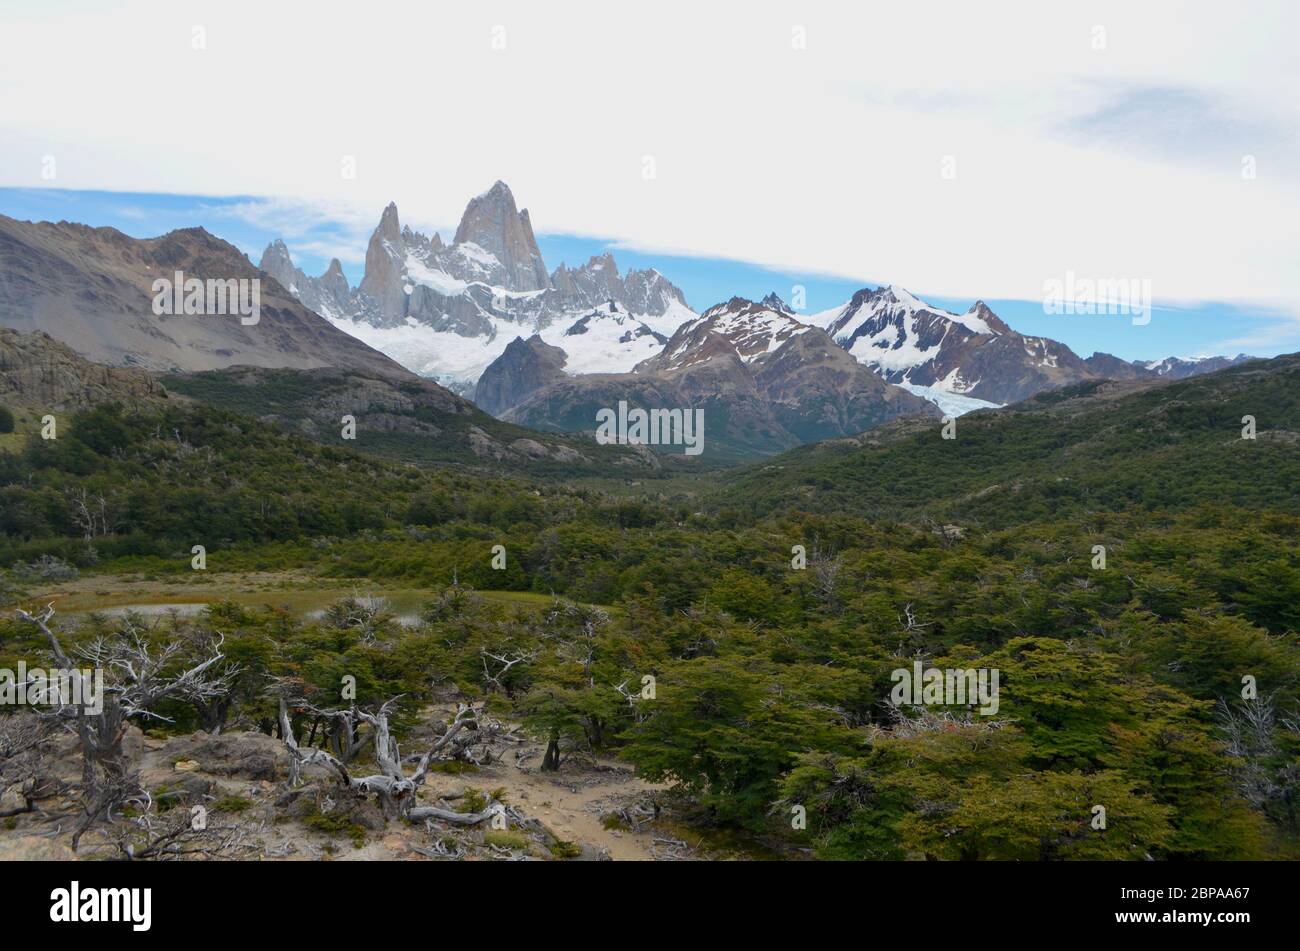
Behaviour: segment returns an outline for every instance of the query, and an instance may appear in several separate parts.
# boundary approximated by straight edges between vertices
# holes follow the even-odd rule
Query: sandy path
[[[521,768],[513,764],[513,754],[487,768],[458,776],[431,774],[426,781],[430,800],[438,794],[468,787],[486,791],[503,789],[506,801],[529,817],[537,818],[560,839],[604,849],[615,860],[653,860],[651,828],[635,833],[625,829],[605,829],[600,817],[616,807],[648,801],[651,795],[665,788],[636,778],[630,768],[614,760],[601,760],[593,767],[572,763],[563,764],[558,774],[540,773],[541,749],[529,747],[534,753]]]

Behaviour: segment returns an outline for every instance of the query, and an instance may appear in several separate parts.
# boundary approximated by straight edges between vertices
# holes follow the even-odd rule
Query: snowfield
[[[536,331],[519,323],[491,316],[492,336],[464,336],[450,331],[437,331],[412,318],[396,327],[376,327],[369,323],[325,313],[333,325],[393,358],[401,365],[460,394],[472,394],[481,374],[517,336],[528,340]],[[664,346],[648,324],[654,320],[621,311],[612,314],[607,304],[593,311],[577,311],[539,331],[543,341],[567,352],[565,371],[570,374],[629,373],[636,364],[658,353]],[[499,291],[512,296],[523,296],[511,292]],[[686,310],[689,320],[695,313]]]
[[[945,414],[954,418],[976,410],[1001,408],[1003,404],[995,403],[950,392],[935,386],[921,386],[905,382],[897,385],[911,393],[935,403]]]

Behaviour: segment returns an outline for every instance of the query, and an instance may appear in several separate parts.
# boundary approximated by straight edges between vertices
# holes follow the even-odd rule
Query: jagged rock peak
[[[395,243],[401,238],[402,230],[400,225],[397,206],[395,202],[390,202],[383,211],[376,233]]]
[[[350,286],[346,277],[342,270],[341,263],[338,258],[332,258],[327,268],[319,279],[322,285],[337,296],[345,299],[350,292]]]
[[[260,269],[273,277],[287,289],[293,286],[301,272],[295,266],[288,248],[283,240],[277,239],[267,245],[259,263]]]
[[[495,416],[521,402],[535,391],[564,377],[564,368],[567,357],[563,349],[545,343],[539,335],[534,334],[525,340],[519,335],[506,347],[502,354],[487,367],[477,383],[474,398],[478,406]]]
[[[513,195],[506,184],[498,180],[488,191],[472,199],[468,204],[455,234],[454,245],[473,244],[487,252],[501,265],[503,285],[513,291],[529,291],[547,289],[551,284],[526,211],[519,212]]]
[[[983,321],[990,329],[999,334],[1012,333],[1011,328],[999,317],[988,306],[983,300],[977,300],[968,311],[968,315]]]

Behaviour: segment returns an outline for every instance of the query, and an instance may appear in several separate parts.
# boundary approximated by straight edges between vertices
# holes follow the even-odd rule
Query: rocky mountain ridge
[[[624,374],[564,375],[540,338],[517,342],[483,374],[486,381],[525,380],[510,392],[516,402],[502,413],[503,418],[535,428],[571,431],[594,431],[599,410],[623,403],[648,409],[702,409],[705,421],[705,452],[711,457],[770,453],[811,441],[855,433],[889,419],[908,414],[939,415],[934,404],[887,383],[836,344],[823,330],[794,321],[784,306],[735,298],[680,326],[659,353]]]
[[[386,207],[366,249],[364,277],[356,288],[349,288],[335,260],[320,278],[311,278],[296,267],[283,241],[273,241],[262,255],[261,266],[306,304],[343,329],[387,353],[412,370],[469,395],[486,366],[517,336],[569,336],[570,372],[625,371],[649,355],[643,346],[603,349],[598,360],[591,359],[580,332],[569,333],[575,322],[598,310],[632,316],[649,333],[665,337],[684,320],[694,316],[681,291],[656,270],[633,270],[621,275],[612,253],[603,254],[574,269],[562,264],[548,274],[537,245],[528,211],[518,209],[509,187],[501,181],[469,202],[449,246],[436,233],[430,237],[401,225],[395,203]]]
[[[1095,379],[1179,379],[1251,359],[1245,355],[1196,361],[1173,358],[1151,362],[1127,362],[1100,352],[1084,360],[1063,343],[1044,337],[1025,335],[1014,331],[982,301],[977,301],[965,314],[956,314],[926,303],[898,286],[859,289],[846,304],[814,316],[811,321],[824,327],[839,344],[888,381],[933,394],[954,394],[1001,405],[1017,402],[1046,390]]]
[[[68,222],[25,222],[0,215],[0,325],[27,332],[44,332],[95,363],[160,371],[208,370],[238,365],[299,368],[340,367],[386,378],[409,378],[413,375],[389,358],[324,320],[276,281],[270,281],[236,247],[200,228],[183,229],[150,239],[135,239],[113,228],[94,228]],[[257,314],[245,318],[235,313],[158,313],[158,280],[174,285],[178,272],[184,280],[247,287],[251,301],[254,280],[258,291]]]

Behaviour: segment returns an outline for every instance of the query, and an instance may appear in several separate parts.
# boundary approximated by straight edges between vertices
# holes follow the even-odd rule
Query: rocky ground
[[[34,810],[0,818],[0,860],[123,858],[125,843],[139,851],[148,840],[204,816],[207,835],[188,837],[179,858],[266,860],[642,860],[690,858],[694,851],[663,828],[671,813],[660,788],[636,779],[629,768],[613,761],[565,762],[558,773],[541,773],[542,747],[528,741],[505,748],[489,766],[449,762],[431,772],[417,794],[418,803],[470,814],[492,799],[505,805],[504,819],[465,826],[434,819],[417,822],[385,817],[375,801],[351,794],[324,767],[305,766],[300,785],[289,786],[291,756],[281,740],[255,731],[156,737],[130,727],[124,744],[130,761],[151,801],[145,809],[131,808],[114,823],[94,826],[72,850],[72,831],[81,812],[76,791],[82,765],[74,737],[65,734],[49,742],[39,755],[47,778]],[[23,798],[12,787],[0,795],[0,816],[23,807]],[[352,764],[354,776],[368,771],[364,759]]]

